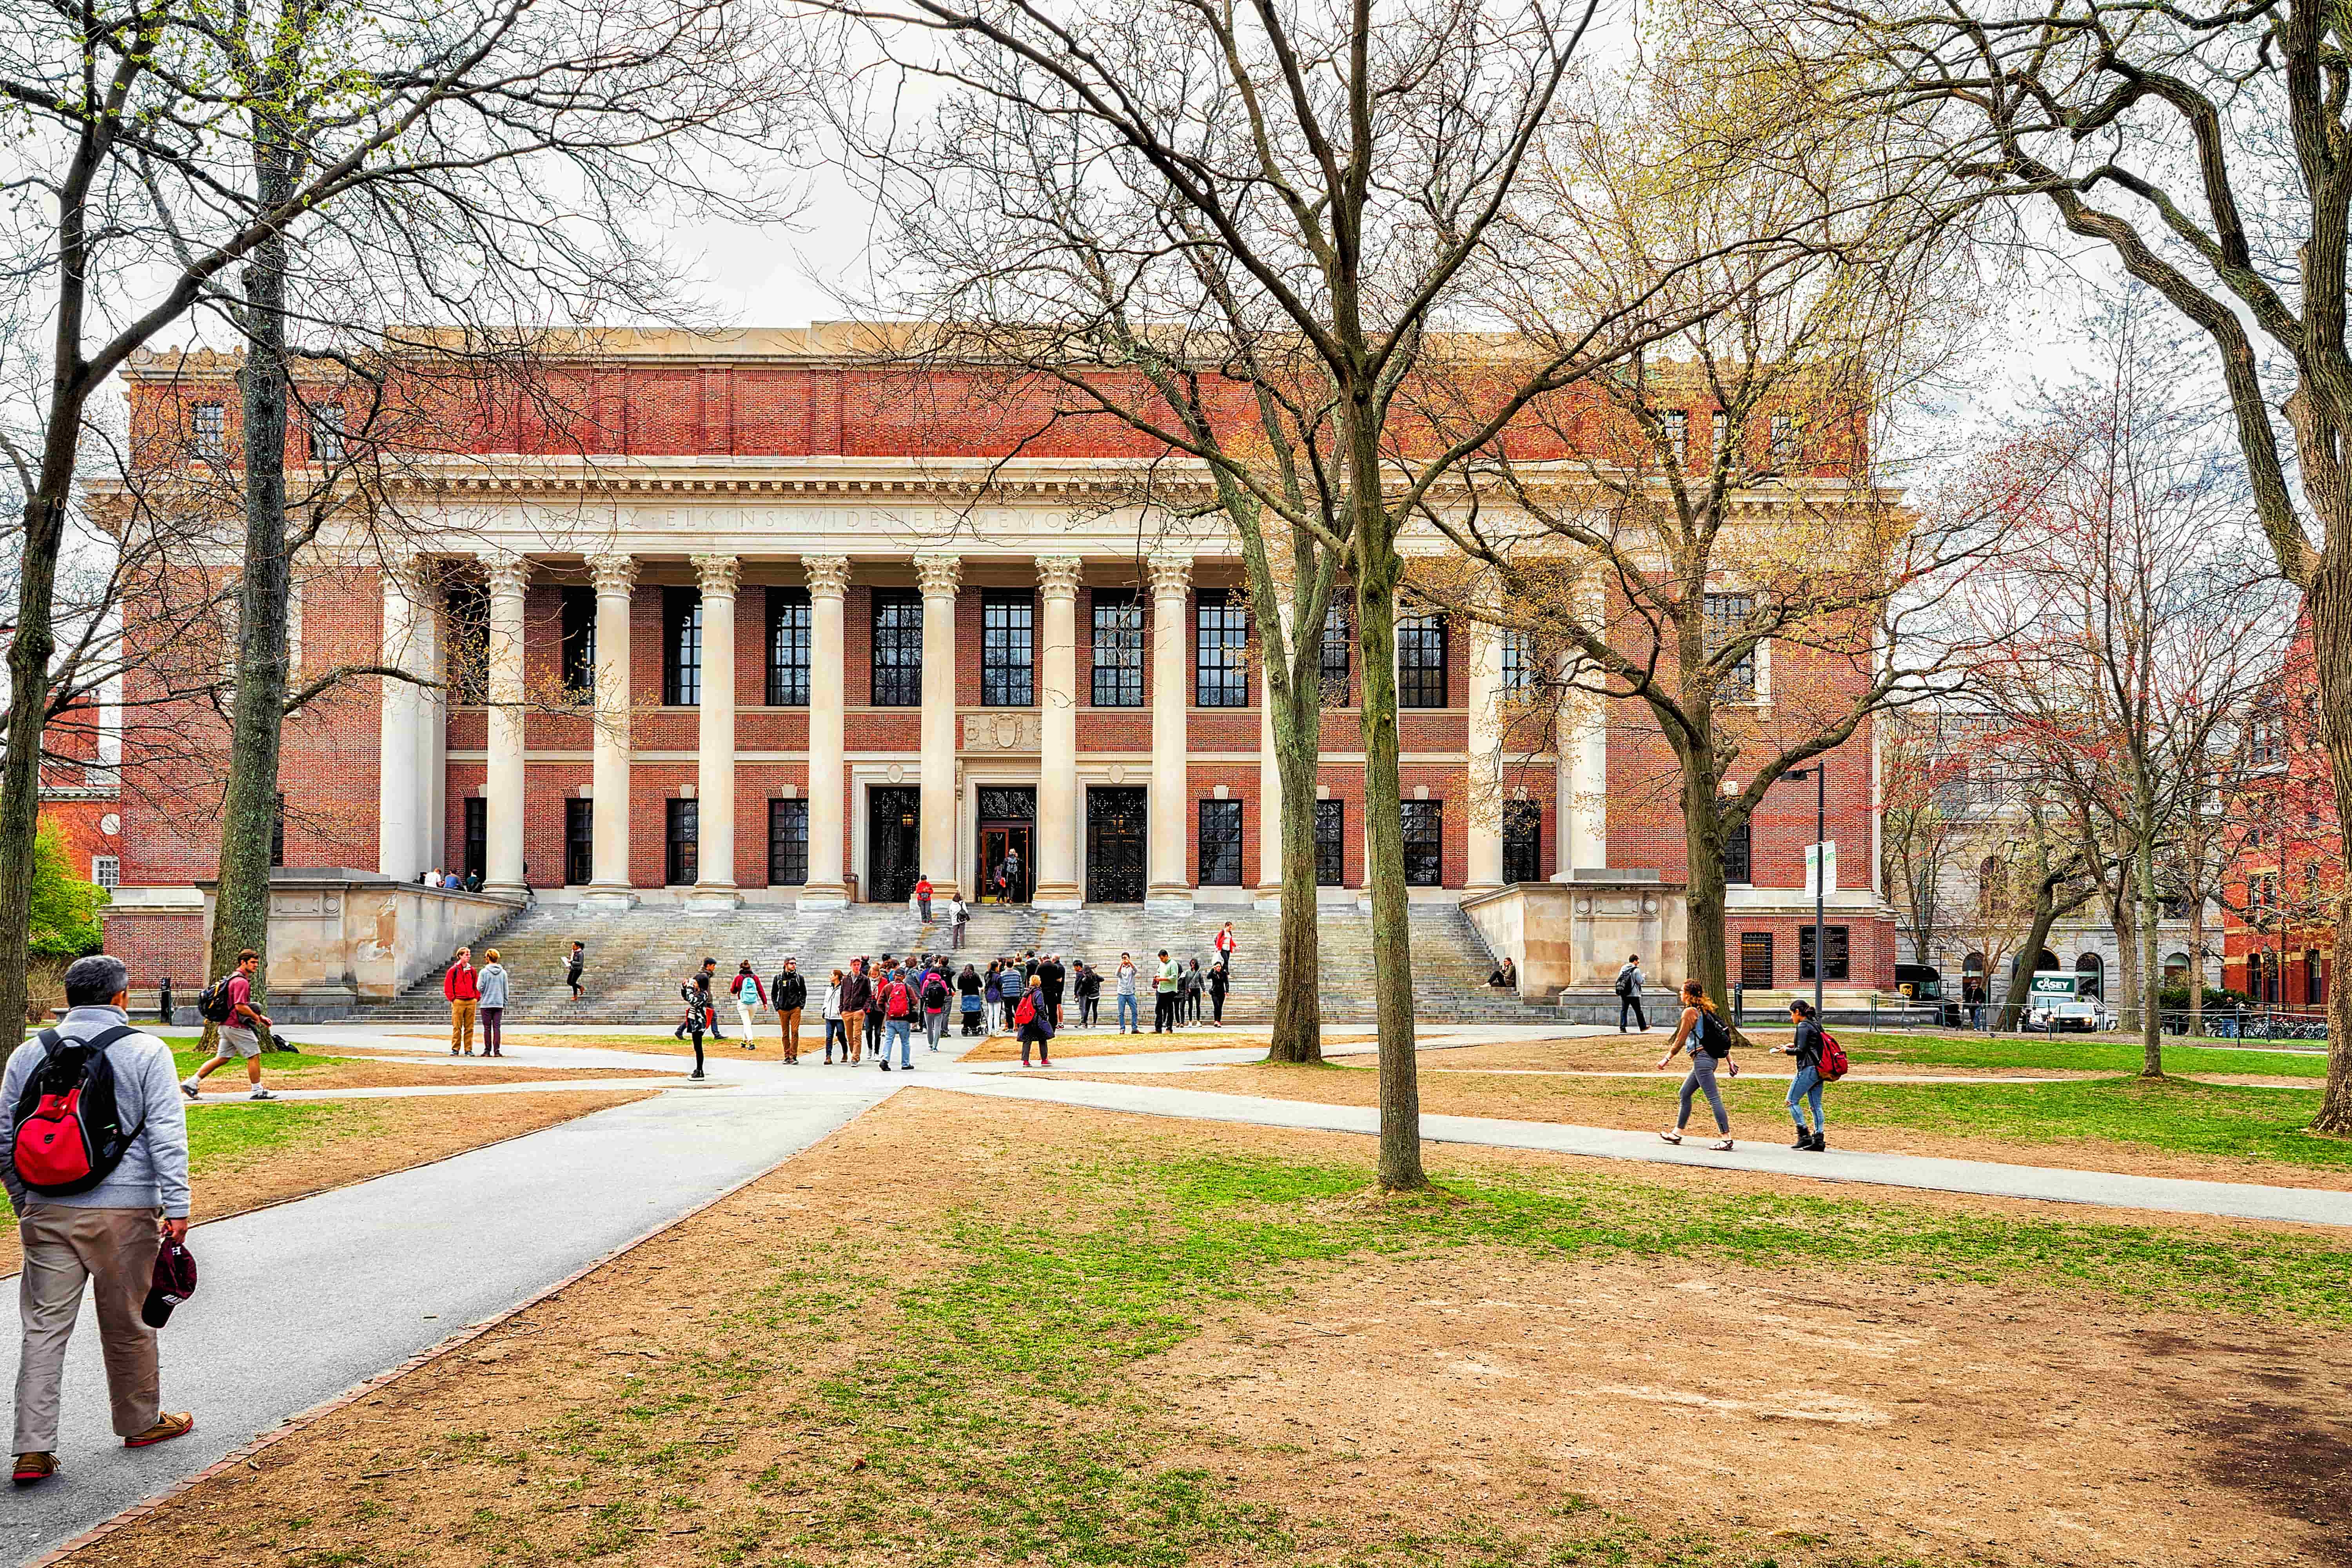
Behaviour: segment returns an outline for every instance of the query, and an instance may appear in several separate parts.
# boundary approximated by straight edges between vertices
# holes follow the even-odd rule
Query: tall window
[[[767,591],[766,704],[772,707],[806,706],[810,703],[812,611],[810,596],[805,589],[772,588]]]
[[[1399,706],[1410,709],[1442,709],[1447,706],[1446,639],[1444,619],[1433,614],[1400,617],[1397,623]]]
[[[1740,978],[1743,986],[1758,989],[1770,989],[1774,984],[1774,938],[1770,931],[1740,933],[1739,943]]]
[[[1503,632],[1500,640],[1501,687],[1505,696],[1524,698],[1536,690],[1540,678],[1534,633],[1518,629],[1509,629]]]
[[[341,404],[324,404],[312,406],[310,412],[310,441],[312,464],[320,466],[331,466],[341,463],[346,456],[346,413]]]
[[[671,799],[666,802],[666,881],[672,886],[690,885],[698,879],[698,802],[692,799]]]
[[[1752,818],[1743,818],[1737,827],[1726,834],[1723,846],[1723,860],[1725,878],[1728,883],[1746,884],[1752,882]]]
[[[593,692],[595,663],[596,603],[593,588],[567,586],[561,589],[560,661],[562,681],[569,693],[584,696]]]
[[[1406,882],[1411,886],[1435,887],[1442,885],[1442,802],[1406,800],[1401,803]]]
[[[1345,886],[1345,803],[1338,799],[1319,799],[1315,804],[1315,847],[1318,885],[1325,886]]]
[[[1822,928],[1826,960],[1822,977],[1832,980],[1845,980],[1849,973],[1849,927],[1843,925],[1829,925]],[[1809,981],[1814,979],[1814,929],[1810,922],[1799,928],[1799,980]]]
[[[873,603],[871,702],[877,706],[920,707],[922,655],[922,606],[919,594],[906,590],[875,590]]]
[[[1706,596],[1706,650],[1711,658],[1743,631],[1755,605],[1751,595],[1711,593]],[[1728,700],[1746,700],[1754,697],[1756,685],[1756,650],[1752,645],[1738,662],[1724,671],[1722,697]]]
[[[1141,707],[1144,702],[1144,631],[1142,605],[1132,591],[1097,590],[1092,595],[1093,705],[1098,707]]]
[[[1025,707],[1034,705],[1034,596],[1026,590],[984,590],[982,599],[982,702],[989,706]]]
[[[191,410],[191,435],[194,450],[197,456],[210,461],[218,462],[226,457],[226,416],[224,405],[214,402],[194,404]]]
[[[1506,803],[1503,826],[1504,879],[1507,884],[1540,881],[1542,809],[1540,801],[1517,800]]]
[[[1196,605],[1197,648],[1196,662],[1196,704],[1204,707],[1247,707],[1246,614],[1240,595],[1224,590],[1206,589],[1199,591]]]
[[[1729,436],[1729,421],[1727,412],[1718,410],[1713,414],[1711,426],[1711,460],[1725,453]],[[1730,459],[1736,466],[1739,456],[1735,452]]]
[[[1661,416],[1664,433],[1675,468],[1679,469],[1687,466],[1689,418],[1686,410],[1667,410]]]
[[[573,797],[564,799],[564,883],[573,886],[586,885],[593,880],[593,801]]]
[[[807,883],[809,841],[807,800],[774,798],[769,801],[768,883],[772,886],[799,886]]]
[[[480,704],[486,700],[488,618],[488,602],[486,589],[478,584],[461,584],[449,590],[446,602],[448,634],[447,675],[460,704]]]
[[[285,836],[286,814],[285,795],[281,790],[274,794],[272,833],[269,864],[272,868],[282,868],[285,864]]]
[[[110,889],[117,888],[120,883],[120,858],[116,856],[92,856],[91,860],[91,880],[94,885]]]
[[[1351,640],[1349,624],[1339,605],[1328,605],[1319,641],[1319,672],[1322,703],[1327,707],[1345,707],[1350,705]]]
[[[1795,415],[1777,414],[1770,416],[1769,432],[1771,459],[1776,467],[1786,467],[1796,463],[1801,454],[1798,423]]]
[[[664,704],[671,706],[698,706],[700,700],[702,649],[702,605],[699,589],[667,586],[663,592],[663,616]]]
[[[463,879],[478,886],[487,881],[487,798],[477,795],[466,797],[463,802]]]
[[[1243,805],[1242,801],[1208,799],[1199,802],[1199,881],[1202,886],[1241,886],[1243,881]]]

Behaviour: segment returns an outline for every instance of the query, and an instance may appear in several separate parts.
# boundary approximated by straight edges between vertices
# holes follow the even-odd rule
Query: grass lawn
[[[2073,1069],[2138,1073],[2144,1059],[2138,1041],[2112,1034],[2042,1036],[1931,1035],[1833,1030],[1856,1064],[1937,1066],[1992,1071],[2024,1069]],[[2325,1051],[2259,1050],[2167,1041],[2163,1052],[2167,1071],[2325,1079],[2327,1059]],[[1751,1031],[1749,1037],[1776,1045],[1787,1042],[1789,1030]]]
[[[909,1564],[1318,1564],[1339,1568],[1956,1568],[1959,1563],[2229,1563],[2326,1550],[2328,1475],[2270,1463],[2305,1449],[2329,1467],[2347,1450],[2331,1415],[2270,1420],[2352,1369],[2352,1250],[2335,1236],[2215,1225],[2108,1224],[2021,1205],[1799,1194],[1767,1181],[1433,1148],[1439,1194],[1382,1201],[1366,1193],[1367,1140],[1114,1117],[914,1092],[474,1344],[176,1498],[84,1552],[117,1568],[217,1560],[372,1568],[410,1563]],[[927,1179],[866,1199],[862,1175],[927,1155]],[[2251,1436],[2221,1425],[2260,1405]]]

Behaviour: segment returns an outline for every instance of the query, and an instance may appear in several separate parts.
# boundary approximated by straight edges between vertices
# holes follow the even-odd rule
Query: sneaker
[[[1670,1144],[1678,1145],[1683,1142],[1683,1134],[1677,1130],[1661,1131],[1659,1135],[1663,1141]]]
[[[123,1438],[125,1447],[137,1448],[152,1446],[186,1435],[194,1429],[195,1424],[192,1412],[173,1414],[163,1414],[153,1426],[142,1432]]]
[[[887,1060],[880,1063],[880,1070],[887,1073],[892,1070],[889,1063]]]
[[[702,1070],[698,1069],[687,1075],[690,1080],[701,1080],[705,1079],[706,1075]]]
[[[17,1487],[30,1486],[55,1476],[58,1468],[54,1455],[46,1452],[16,1455],[13,1479]]]
[[[1731,1152],[1735,1146],[1734,1140],[1727,1137],[1710,1145],[1710,1149],[1716,1152]]]
[[[190,1100],[197,1100],[200,1096],[200,1084],[196,1079],[191,1078],[181,1082],[179,1087],[184,1095]]]
[[[274,1100],[280,1098],[266,1087],[257,1086],[250,1091],[248,1098],[253,1100]]]

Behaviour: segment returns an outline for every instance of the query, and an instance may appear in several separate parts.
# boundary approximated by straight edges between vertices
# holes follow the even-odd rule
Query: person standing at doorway
[[[1627,1032],[1626,1020],[1629,1015],[1639,1026],[1640,1032],[1648,1032],[1642,994],[1644,978],[1639,965],[1638,952],[1630,956],[1616,976],[1614,988],[1621,1004],[1619,1026],[1621,1033]]]
[[[928,925],[932,920],[933,886],[926,875],[919,878],[914,889],[914,896],[919,920]]]
[[[445,997],[451,1009],[451,1055],[474,1055],[474,1034],[478,1008],[478,972],[470,962],[470,948],[460,948],[445,973]]]
[[[1158,965],[1155,976],[1155,1034],[1175,1032],[1181,981],[1181,969],[1164,949],[1158,952]]]
[[[1017,847],[1008,846],[1000,871],[1001,884],[1000,901],[1016,900],[1021,897],[1023,887],[1021,860]]]
[[[1139,971],[1129,953],[1123,952],[1114,973],[1117,1033],[1139,1033]]]
[[[1232,921],[1226,921],[1213,939],[1213,946],[1218,957],[1217,962],[1223,964],[1230,972],[1236,943]]]

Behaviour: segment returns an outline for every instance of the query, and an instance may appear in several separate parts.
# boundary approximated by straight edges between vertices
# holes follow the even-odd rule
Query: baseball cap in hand
[[[164,1237],[160,1244],[152,1278],[151,1288],[142,1308],[142,1320],[149,1327],[160,1329],[166,1324],[173,1309],[193,1296],[197,1287],[197,1266],[184,1242]]]

